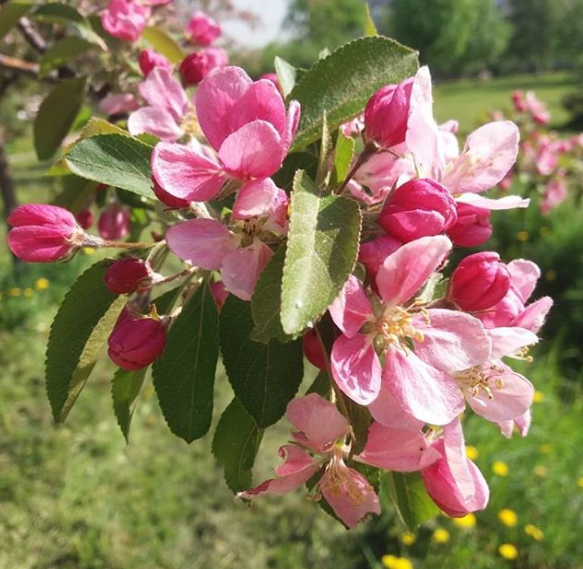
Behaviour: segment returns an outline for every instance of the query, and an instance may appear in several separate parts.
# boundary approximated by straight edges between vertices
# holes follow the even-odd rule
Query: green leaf
[[[313,393],[315,393],[327,399],[329,398],[331,390],[331,382],[327,372],[322,370],[321,370],[316,377],[306,392],[306,395]]]
[[[355,143],[354,139],[350,137],[347,137],[339,130],[335,149],[334,168],[333,175],[334,181],[334,185],[341,184],[346,178],[350,169],[354,155]]]
[[[312,178],[316,178],[318,163],[318,157],[312,153],[304,152],[296,152],[298,153],[289,154],[284,161],[281,168],[272,178],[275,184],[280,188],[287,190],[291,190],[297,170],[305,170]]]
[[[260,428],[265,428],[277,422],[284,414],[288,403],[296,394],[303,377],[303,354],[301,340],[283,344],[273,339],[267,345],[249,339],[253,328],[250,304],[230,294],[221,311],[219,330],[221,351],[228,378],[235,394],[245,409],[253,418]]]
[[[351,199],[330,194],[322,196],[320,190],[304,171],[297,171],[291,202],[291,214],[288,237],[288,242],[282,284],[282,296],[281,316],[283,329],[288,335],[296,336],[315,323],[337,297],[355,265],[358,251],[361,222],[361,214],[358,204]]]
[[[415,73],[418,67],[417,52],[405,47],[390,39],[380,36],[358,39],[339,48],[329,56],[317,62],[305,74],[289,95],[289,99],[300,101],[302,110],[300,123],[291,151],[296,151],[321,137],[324,113],[326,110],[329,127],[333,130],[345,122],[361,113],[369,99],[379,88],[385,85],[399,82]]]
[[[374,36],[378,36],[378,32],[370,11],[370,7],[367,2],[365,5],[365,16],[364,35],[369,37]]]
[[[180,63],[184,59],[185,55],[179,45],[169,36],[159,28],[149,26],[144,29],[141,37],[152,46],[157,51],[166,57],[171,63],[176,64]]]
[[[40,65],[39,75],[41,78],[46,75],[52,70],[59,67],[83,54],[94,46],[82,38],[72,36],[64,38],[56,42],[41,56],[39,61]]]
[[[153,369],[154,384],[164,416],[172,432],[189,443],[205,435],[211,424],[213,405],[213,389],[219,350],[217,336],[218,316],[216,306],[209,289],[206,285],[202,285],[182,310],[169,330],[166,348],[161,358],[154,362]]]
[[[71,172],[84,178],[130,191],[146,198],[154,198],[151,179],[150,159],[152,147],[130,137],[120,134],[102,134],[80,140],[65,154],[65,160]]]
[[[60,3],[49,3],[37,6],[29,16],[44,23],[57,23],[78,22],[82,22],[83,18],[77,10],[70,6]]]
[[[10,32],[13,27],[17,25],[18,21],[32,9],[34,5],[32,2],[22,2],[12,0],[14,1],[9,2],[0,8],[0,41]]]
[[[135,371],[127,371],[123,369],[118,369],[113,378],[112,385],[112,394],[113,406],[117,421],[127,443],[129,443],[129,433],[132,419],[136,404],[137,398],[143,385],[148,367]]]
[[[315,180],[317,186],[326,185],[328,184],[324,182],[329,180],[329,174],[330,174],[328,165],[333,149],[333,142],[331,132],[328,126],[327,115],[324,111],[322,132],[321,137],[319,158],[317,174]]]
[[[34,123],[34,145],[39,160],[45,160],[51,158],[59,148],[74,122],[82,106],[85,94],[86,78],[74,78],[61,83],[51,91],[41,104]]]
[[[267,343],[272,339],[276,339],[281,342],[285,342],[291,339],[282,329],[280,316],[281,298],[281,284],[285,254],[285,246],[281,246],[263,270],[257,283],[251,304],[251,309],[255,326],[251,338],[257,341]]]
[[[96,182],[86,180],[77,176],[71,175],[63,177],[63,190],[53,199],[52,204],[65,208],[75,214],[87,207],[88,202],[98,186]]]
[[[294,87],[297,79],[297,69],[289,63],[276,55],[274,63],[274,66],[284,97],[287,97]]]
[[[258,428],[251,416],[246,412],[238,399],[235,397],[223,413],[218,424],[213,438],[212,447],[213,454],[223,469],[226,483],[234,493],[248,489],[252,486],[252,469],[263,435],[263,430]]]
[[[92,266],[79,277],[65,297],[52,324],[46,355],[46,373],[47,391],[54,417],[57,422],[64,421],[86,382],[127,299],[123,296],[119,297],[108,290],[104,283],[104,276],[110,261],[104,260]]]
[[[422,477],[418,472],[410,473],[386,472],[383,481],[386,484],[389,495],[397,511],[397,514],[408,530],[412,531],[422,523],[436,516],[440,511],[428,494],[423,483]]]
[[[348,417],[351,427],[354,440],[351,451],[355,455],[360,454],[366,444],[369,429],[372,419],[370,413],[367,408],[355,403],[346,396],[342,395],[345,407],[348,413]]]

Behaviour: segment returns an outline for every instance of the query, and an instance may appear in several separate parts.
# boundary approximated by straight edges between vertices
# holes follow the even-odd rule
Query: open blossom
[[[114,94],[110,94],[100,101],[99,106],[99,111],[109,116],[113,115],[124,114],[134,111],[140,107],[139,103],[133,94],[129,93],[116,93]]]
[[[152,169],[155,180],[166,192],[178,198],[194,201],[205,201],[215,197],[227,179],[232,178],[245,182],[269,177],[279,169],[289,149],[299,121],[299,103],[291,101],[286,112],[283,97],[272,83],[266,80],[252,81],[242,69],[235,67],[226,67],[212,71],[199,85],[196,95],[196,114],[203,133],[217,156],[209,156],[201,151],[180,145],[160,143],[156,146],[152,158]]]
[[[244,300],[250,300],[261,272],[273,255],[272,250],[264,241],[287,233],[287,215],[288,199],[284,190],[278,189],[270,178],[247,183],[239,193],[235,202],[231,218],[230,228],[216,220],[203,218],[190,220],[176,225],[169,229],[166,237],[170,250],[189,264],[210,270],[220,270],[223,281],[228,291]]]
[[[389,427],[398,413],[415,421],[437,425],[447,424],[464,409],[463,395],[452,373],[470,368],[487,360],[490,352],[490,342],[481,323],[470,315],[451,310],[426,308],[414,298],[422,286],[443,263],[451,250],[451,243],[445,236],[423,237],[404,245],[386,259],[379,269],[375,281],[380,297],[370,300],[360,282],[354,277],[350,277],[342,292],[330,308],[330,315],[343,334],[335,340],[331,354],[331,365],[333,378],[342,391],[357,403],[368,406],[374,418]],[[384,370],[381,364],[380,355],[384,356]]]
[[[104,29],[111,35],[124,41],[135,42],[138,40],[147,24],[151,12],[149,7],[145,6],[138,2],[133,0],[111,0],[106,9],[102,14],[101,21]]]
[[[333,405],[315,393],[292,400],[287,406],[287,418],[297,431],[291,431],[294,441],[280,449],[280,456],[285,459],[285,463],[275,469],[278,477],[264,482],[258,486],[237,494],[241,498],[252,499],[263,493],[274,494],[284,494],[299,488],[317,473],[323,472],[314,490],[318,497],[323,496],[339,518],[349,527],[353,527],[364,517],[370,513],[380,514],[380,505],[376,493],[366,478],[355,470],[347,466],[345,460],[351,448],[344,443],[349,433],[349,424]]]
[[[550,211],[565,201],[568,196],[567,184],[566,183],[565,176],[560,174],[548,181],[544,189],[543,198],[540,205],[540,210],[543,215],[547,215]]]

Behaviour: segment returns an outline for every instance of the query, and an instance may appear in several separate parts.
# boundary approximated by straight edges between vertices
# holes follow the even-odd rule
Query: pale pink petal
[[[166,239],[170,250],[181,259],[194,266],[199,266],[204,269],[213,270],[221,268],[224,257],[237,248],[237,243],[228,229],[220,222],[209,219],[192,219],[173,226],[166,232]]]
[[[384,385],[381,385],[381,389],[379,395],[368,407],[370,413],[373,419],[384,426],[395,429],[402,429],[412,431],[419,431],[426,423],[415,418],[404,410],[401,405]]]
[[[291,492],[303,486],[318,470],[318,465],[314,463],[313,465],[295,473],[281,478],[267,480],[258,486],[237,494],[237,497],[250,500],[263,493],[281,495]]]
[[[516,259],[507,264],[508,271],[510,272],[512,286],[515,291],[523,302],[526,302],[532,294],[541,275],[541,270],[534,262],[522,259]]]
[[[181,85],[172,75],[171,71],[162,67],[156,67],[150,73],[146,79],[139,86],[139,91],[142,97],[147,101],[150,106],[165,108],[172,113],[176,121],[180,121],[187,111],[188,105],[188,100],[185,92]]]
[[[221,189],[225,179],[218,165],[214,162],[200,153],[184,145],[161,142],[155,146],[152,156],[152,172],[157,183],[172,196],[190,201],[205,201],[214,198]]]
[[[290,147],[299,125],[301,111],[300,102],[293,100],[289,102],[287,114],[286,128],[285,133],[282,137],[282,145],[286,150]]]
[[[286,149],[283,149],[280,136],[270,123],[258,120],[247,124],[231,134],[224,140],[218,152],[219,157],[225,168],[233,177],[244,180],[255,178],[269,177],[279,169],[285,156]]]
[[[223,142],[233,131],[232,124],[235,106],[252,84],[252,79],[240,68],[230,66],[215,69],[205,77],[198,87],[195,100],[197,115],[200,125],[208,141],[215,150],[219,149]]]
[[[425,363],[413,352],[405,353],[399,349],[390,349],[385,355],[385,368],[383,376],[383,385],[399,403],[406,412],[420,421],[435,425],[445,425],[451,422],[464,408],[464,400],[461,392],[457,384],[449,375]]]
[[[457,416],[452,422],[443,427],[444,452],[451,473],[456,482],[457,487],[465,501],[470,498],[475,494],[475,489],[473,479],[469,469],[469,462],[466,455],[465,442],[461,424]]]
[[[341,390],[354,401],[362,405],[367,405],[376,399],[380,391],[382,371],[380,361],[373,347],[369,342],[367,336],[358,333],[355,337],[351,338],[342,335],[335,340],[331,354],[331,365],[333,378]]]
[[[538,343],[538,337],[532,332],[526,329],[519,327],[498,327],[488,330],[488,334],[492,341],[492,347],[490,359],[497,360],[505,356],[517,354],[522,349],[528,346]]]
[[[421,66],[414,77],[411,90],[410,103],[410,110],[420,110],[427,114],[431,115],[433,107],[432,84],[430,72],[428,66]]]
[[[223,259],[221,270],[221,275],[227,289],[233,294],[239,298],[246,301],[250,301],[252,297],[258,279],[263,269],[274,254],[269,247],[257,239],[251,245],[247,247],[238,249],[226,255]]]
[[[358,333],[365,322],[373,316],[371,307],[363,288],[359,280],[354,275],[350,275],[339,295],[328,309],[334,322],[346,337],[352,338]]]
[[[282,221],[281,216],[282,210],[284,221],[288,204],[288,199],[285,191],[277,187],[269,177],[244,184],[238,194],[233,207],[232,218],[236,220],[248,220],[254,218],[275,217],[278,221]]]
[[[463,312],[441,309],[431,309],[427,311],[429,321],[422,315],[416,316],[413,323],[414,328],[422,333],[424,339],[420,340],[414,339],[415,352],[417,356],[430,365],[443,371],[461,371],[482,363],[490,357],[491,341],[482,323],[477,319]]]
[[[162,107],[144,107],[132,113],[129,115],[127,126],[130,133],[134,136],[144,133],[149,133],[155,135],[163,141],[170,142],[177,140],[184,134],[182,129],[178,124],[173,114],[168,110]]]
[[[510,195],[497,199],[488,198],[472,193],[467,193],[456,197],[456,201],[488,210],[506,210],[520,208],[525,208],[529,206],[530,200],[531,199],[519,197],[521,196]]]
[[[288,405],[286,414],[289,422],[305,436],[304,441],[314,450],[318,453],[326,453],[338,441],[343,439],[349,433],[349,425],[345,417],[337,410],[336,406],[315,393],[306,396],[293,399]]]
[[[553,300],[549,297],[543,297],[530,305],[510,323],[514,326],[518,326],[529,330],[535,333],[538,332],[544,323],[547,315],[553,304]]]
[[[431,114],[422,108],[418,108],[411,113],[408,123],[408,128],[406,136],[406,144],[413,157],[418,177],[440,180],[444,165],[444,156],[440,133],[437,125]]]
[[[444,262],[452,247],[450,240],[444,236],[434,236],[421,238],[404,245],[388,257],[380,267],[376,279],[376,283],[386,305],[402,305],[413,296],[429,278]]]
[[[285,462],[274,469],[277,475],[283,477],[293,475],[313,466],[315,461],[307,452],[298,446],[293,444],[283,446],[279,450],[279,454],[280,458],[285,459]]]
[[[108,95],[100,102],[98,107],[100,112],[110,115],[126,113],[134,111],[139,108],[139,103],[133,94],[129,93],[116,93]]]

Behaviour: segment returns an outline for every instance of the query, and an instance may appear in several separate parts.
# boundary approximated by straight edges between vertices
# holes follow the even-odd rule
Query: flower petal
[[[181,85],[173,76],[170,70],[163,67],[156,67],[150,73],[144,82],[139,85],[139,91],[142,97],[148,102],[149,106],[163,108],[167,109],[172,115],[179,122],[186,113],[188,106],[188,100],[185,92]]]
[[[456,201],[476,207],[488,210],[505,210],[528,207],[530,203],[530,199],[514,195],[508,195],[498,199],[487,198],[483,196],[471,193],[465,193],[456,197]]]
[[[371,307],[363,288],[359,280],[354,275],[350,275],[339,295],[328,309],[334,322],[347,337],[352,338],[357,334],[362,326],[369,318],[373,316]]]
[[[127,125],[130,133],[134,136],[144,133],[149,133],[154,135],[166,142],[171,142],[176,140],[182,136],[183,132],[172,113],[164,107],[150,107],[144,107],[134,112],[129,116]]]

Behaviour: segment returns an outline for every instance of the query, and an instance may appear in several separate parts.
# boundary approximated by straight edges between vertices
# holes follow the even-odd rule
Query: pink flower
[[[565,177],[563,176],[557,176],[547,182],[544,190],[543,199],[540,205],[540,210],[543,215],[547,215],[553,209],[565,201],[568,196],[568,192]]]
[[[104,277],[105,283],[108,289],[115,294],[126,294],[149,288],[151,286],[153,274],[147,263],[139,259],[130,257],[125,257],[114,262],[108,269]]]
[[[550,114],[547,109],[546,104],[537,99],[533,91],[529,91],[526,93],[525,104],[526,108],[531,115],[533,119],[537,124],[544,125],[548,124],[550,120]]]
[[[456,205],[453,198],[446,188],[430,179],[413,179],[399,187],[391,193],[380,214],[379,223],[389,235],[405,243],[412,241],[421,237],[437,235],[452,227],[457,220]]]
[[[474,247],[482,244],[488,241],[492,234],[492,226],[490,222],[491,213],[490,210],[473,206],[469,204],[458,202],[457,207],[458,218],[456,223],[446,231],[447,235],[456,246],[465,247]]]
[[[524,93],[518,90],[513,92],[511,96],[514,107],[517,112],[524,112],[527,108],[526,102],[524,98]]]
[[[93,223],[94,218],[92,212],[88,209],[84,209],[80,211],[75,217],[78,224],[81,228],[85,230],[90,228]]]
[[[318,336],[315,330],[308,330],[304,335],[302,340],[303,344],[303,353],[310,363],[321,370],[326,370],[326,357]]]
[[[202,131],[211,145],[217,152],[217,158],[210,158],[199,151],[179,145],[161,144],[156,146],[152,159],[152,168],[155,179],[165,191],[181,199],[200,201],[211,199],[216,195],[227,178],[247,181],[269,177],[279,169],[288,151],[299,122],[299,105],[292,100],[286,113],[282,96],[271,82],[263,80],[253,83],[243,70],[235,67],[226,67],[212,71],[201,83],[196,94],[196,112]]]
[[[130,215],[129,210],[117,203],[111,203],[101,214],[98,221],[98,230],[101,237],[107,240],[117,240],[122,239],[128,235],[131,228]]]
[[[161,67],[170,70],[172,66],[168,59],[159,53],[152,49],[146,49],[141,51],[139,57],[139,65],[141,70],[146,78],[154,68]]]
[[[483,310],[492,307],[506,295],[510,286],[510,273],[504,264],[500,260],[500,256],[494,252],[482,252],[468,256],[459,263],[450,280],[448,297],[463,310],[470,312]]]
[[[273,255],[269,246],[262,241],[265,237],[271,235],[281,235],[287,233],[287,211],[288,201],[286,193],[275,186],[272,180],[268,178],[246,184],[239,193],[235,202],[231,219],[231,229],[220,222],[212,219],[193,219],[176,225],[168,230],[166,237],[170,250],[187,263],[209,270],[220,270],[227,290],[243,300],[250,300],[261,272]]]
[[[113,115],[124,114],[134,111],[139,108],[139,104],[134,95],[127,93],[117,93],[115,94],[111,94],[105,97],[99,104],[99,111],[109,116]]]
[[[201,82],[204,77],[209,73],[210,69],[208,59],[204,51],[196,51],[183,59],[180,65],[179,70],[183,85],[187,86],[196,85]]]
[[[108,340],[108,354],[112,361],[122,368],[128,371],[135,371],[150,365],[164,350],[166,342],[166,335],[164,326],[160,320],[149,317],[138,316],[125,309],[121,314]]]
[[[41,204],[28,204],[16,208],[9,216],[7,220],[12,227],[7,236],[8,245],[12,252],[19,258],[28,262],[53,262],[64,258],[70,253],[83,244],[85,237],[83,230],[79,227],[73,214],[67,210],[56,206]]]
[[[559,158],[559,149],[556,141],[551,141],[548,136],[543,136],[538,139],[538,145],[535,160],[535,165],[537,170],[540,175],[547,176],[551,175],[557,166]]]
[[[356,526],[359,521],[369,513],[380,514],[380,504],[374,489],[363,475],[346,465],[345,461],[350,449],[344,442],[349,432],[349,426],[346,420],[333,405],[315,393],[310,395],[292,400],[287,407],[287,418],[298,431],[291,433],[294,439],[293,443],[280,448],[280,455],[286,462],[274,470],[278,477],[264,482],[258,486],[238,494],[240,498],[251,499],[262,493],[284,494],[300,487],[317,473],[323,471],[314,491],[322,495],[332,508],[337,516],[350,528]]]
[[[132,0],[111,0],[101,17],[102,26],[109,34],[124,41],[135,42],[138,40],[147,24],[150,14],[150,9]]]
[[[187,24],[186,34],[192,42],[202,46],[208,46],[221,35],[221,27],[209,16],[200,11],[197,11]]]
[[[376,277],[376,284],[381,298],[370,301],[361,284],[355,277],[350,277],[342,292],[330,308],[330,315],[343,334],[335,340],[331,354],[332,375],[340,389],[360,405],[369,405],[374,418],[384,424],[391,410],[372,405],[385,391],[402,414],[422,422],[437,425],[447,424],[464,409],[463,395],[451,373],[460,370],[464,370],[484,362],[490,354],[490,342],[478,320],[464,313],[440,309],[427,309],[413,297],[428,279],[444,262],[451,249],[451,243],[445,236],[423,237],[404,245],[386,258]],[[379,355],[384,356],[384,371]]]
[[[206,54],[209,66],[209,70],[212,70],[216,68],[223,67],[227,66],[229,62],[229,58],[227,52],[223,48],[217,47],[205,47],[202,51]]]
[[[376,277],[380,267],[388,256],[396,251],[403,243],[388,235],[383,235],[371,241],[362,243],[360,246],[358,259],[366,268],[368,272],[372,277]]]

